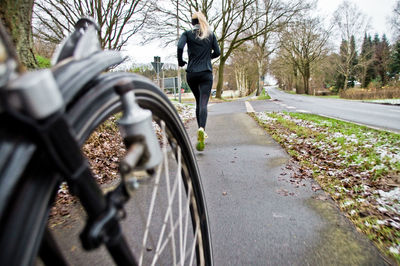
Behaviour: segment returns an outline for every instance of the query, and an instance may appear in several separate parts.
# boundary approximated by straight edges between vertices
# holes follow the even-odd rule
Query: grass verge
[[[260,94],[257,98],[257,100],[264,100],[271,99],[271,98],[266,91],[264,87],[262,91]]]
[[[392,257],[400,264],[400,134],[376,130],[346,122],[310,114],[290,113],[256,113],[250,115],[278,142],[282,145],[293,158],[304,168],[308,169],[307,173],[318,182],[325,191],[329,193],[349,219],[356,225],[357,229],[367,235],[383,253]]]

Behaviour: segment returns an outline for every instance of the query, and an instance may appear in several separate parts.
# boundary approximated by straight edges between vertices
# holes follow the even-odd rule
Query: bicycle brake
[[[125,157],[120,164],[120,170],[123,180],[128,183],[127,190],[131,191],[137,188],[139,184],[137,177],[133,177],[129,174],[135,171],[143,171],[152,172],[161,162],[163,158],[161,150],[152,122],[152,115],[151,111],[141,108],[136,101],[135,94],[132,90],[132,85],[129,81],[116,87],[116,91],[120,95],[123,109],[123,116],[118,122],[121,134],[128,149],[128,151]]]

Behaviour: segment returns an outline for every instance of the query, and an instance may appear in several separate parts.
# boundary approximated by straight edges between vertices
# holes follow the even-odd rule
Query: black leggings
[[[205,128],[206,124],[207,116],[207,106],[209,99],[211,91],[213,80],[212,72],[208,71],[202,72],[187,72],[187,81],[195,97],[196,101],[196,116],[197,122],[199,127]]]

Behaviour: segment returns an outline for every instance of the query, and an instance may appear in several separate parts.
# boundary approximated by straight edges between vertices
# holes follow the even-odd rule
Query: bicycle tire
[[[47,170],[52,167],[42,162],[44,161],[40,154],[36,154],[32,159],[24,170],[20,177],[13,177],[18,181],[10,196],[4,214],[1,218],[0,245],[0,261],[5,265],[33,265],[40,247],[41,241],[46,227],[50,205],[54,198],[60,180],[53,173]],[[28,159],[33,155],[27,154]]]
[[[160,121],[164,121],[170,144],[173,149],[180,147],[182,155],[182,178],[186,190],[193,190],[189,200],[191,221],[199,226],[199,230],[192,229],[197,232],[199,236],[193,236],[197,239],[195,245],[197,263],[203,265],[212,265],[212,251],[207,212],[199,172],[190,141],[175,109],[166,96],[154,85],[146,79],[137,75],[122,73],[110,73],[101,75],[87,86],[91,88],[83,88],[84,94],[68,105],[67,116],[69,121],[76,133],[78,142],[82,145],[92,132],[108,117],[121,110],[121,104],[118,96],[115,92],[114,88],[122,79],[130,81],[133,85],[137,100],[140,106],[153,112],[153,116]],[[50,177],[38,178],[38,174],[44,174],[43,169],[39,169],[35,172],[27,168],[20,184],[14,194],[14,198],[8,209],[16,210],[13,215],[7,217],[7,222],[2,223],[2,231],[7,232],[18,232],[30,241],[29,245],[17,245],[9,248],[10,254],[19,254],[19,259],[15,258],[11,260],[9,265],[25,265],[32,264],[36,257],[46,224],[49,210],[54,198],[52,196],[58,187],[58,180]],[[7,233],[8,237],[1,237],[1,243],[6,245],[13,235]],[[29,223],[14,223],[18,220]],[[29,194],[29,204],[25,200]],[[2,256],[7,257],[7,253],[2,252]],[[35,230],[30,230],[34,224]],[[36,210],[33,214],[31,210]]]

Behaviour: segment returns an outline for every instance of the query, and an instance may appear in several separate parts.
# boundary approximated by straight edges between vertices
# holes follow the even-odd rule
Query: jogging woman
[[[216,58],[220,55],[220,50],[215,35],[210,29],[209,25],[204,15],[200,12],[197,12],[192,15],[192,21],[193,29],[186,31],[182,34],[178,43],[177,53],[178,59],[178,64],[181,68],[187,63],[182,58],[183,50],[186,44],[188,45],[188,56],[189,60],[186,72],[187,72],[187,82],[196,99],[196,117],[198,126],[198,130],[197,134],[198,140],[196,147],[197,151],[203,151],[205,146],[204,142],[206,137],[205,129],[207,118],[207,106],[210,95],[213,82],[212,68],[211,59]]]

